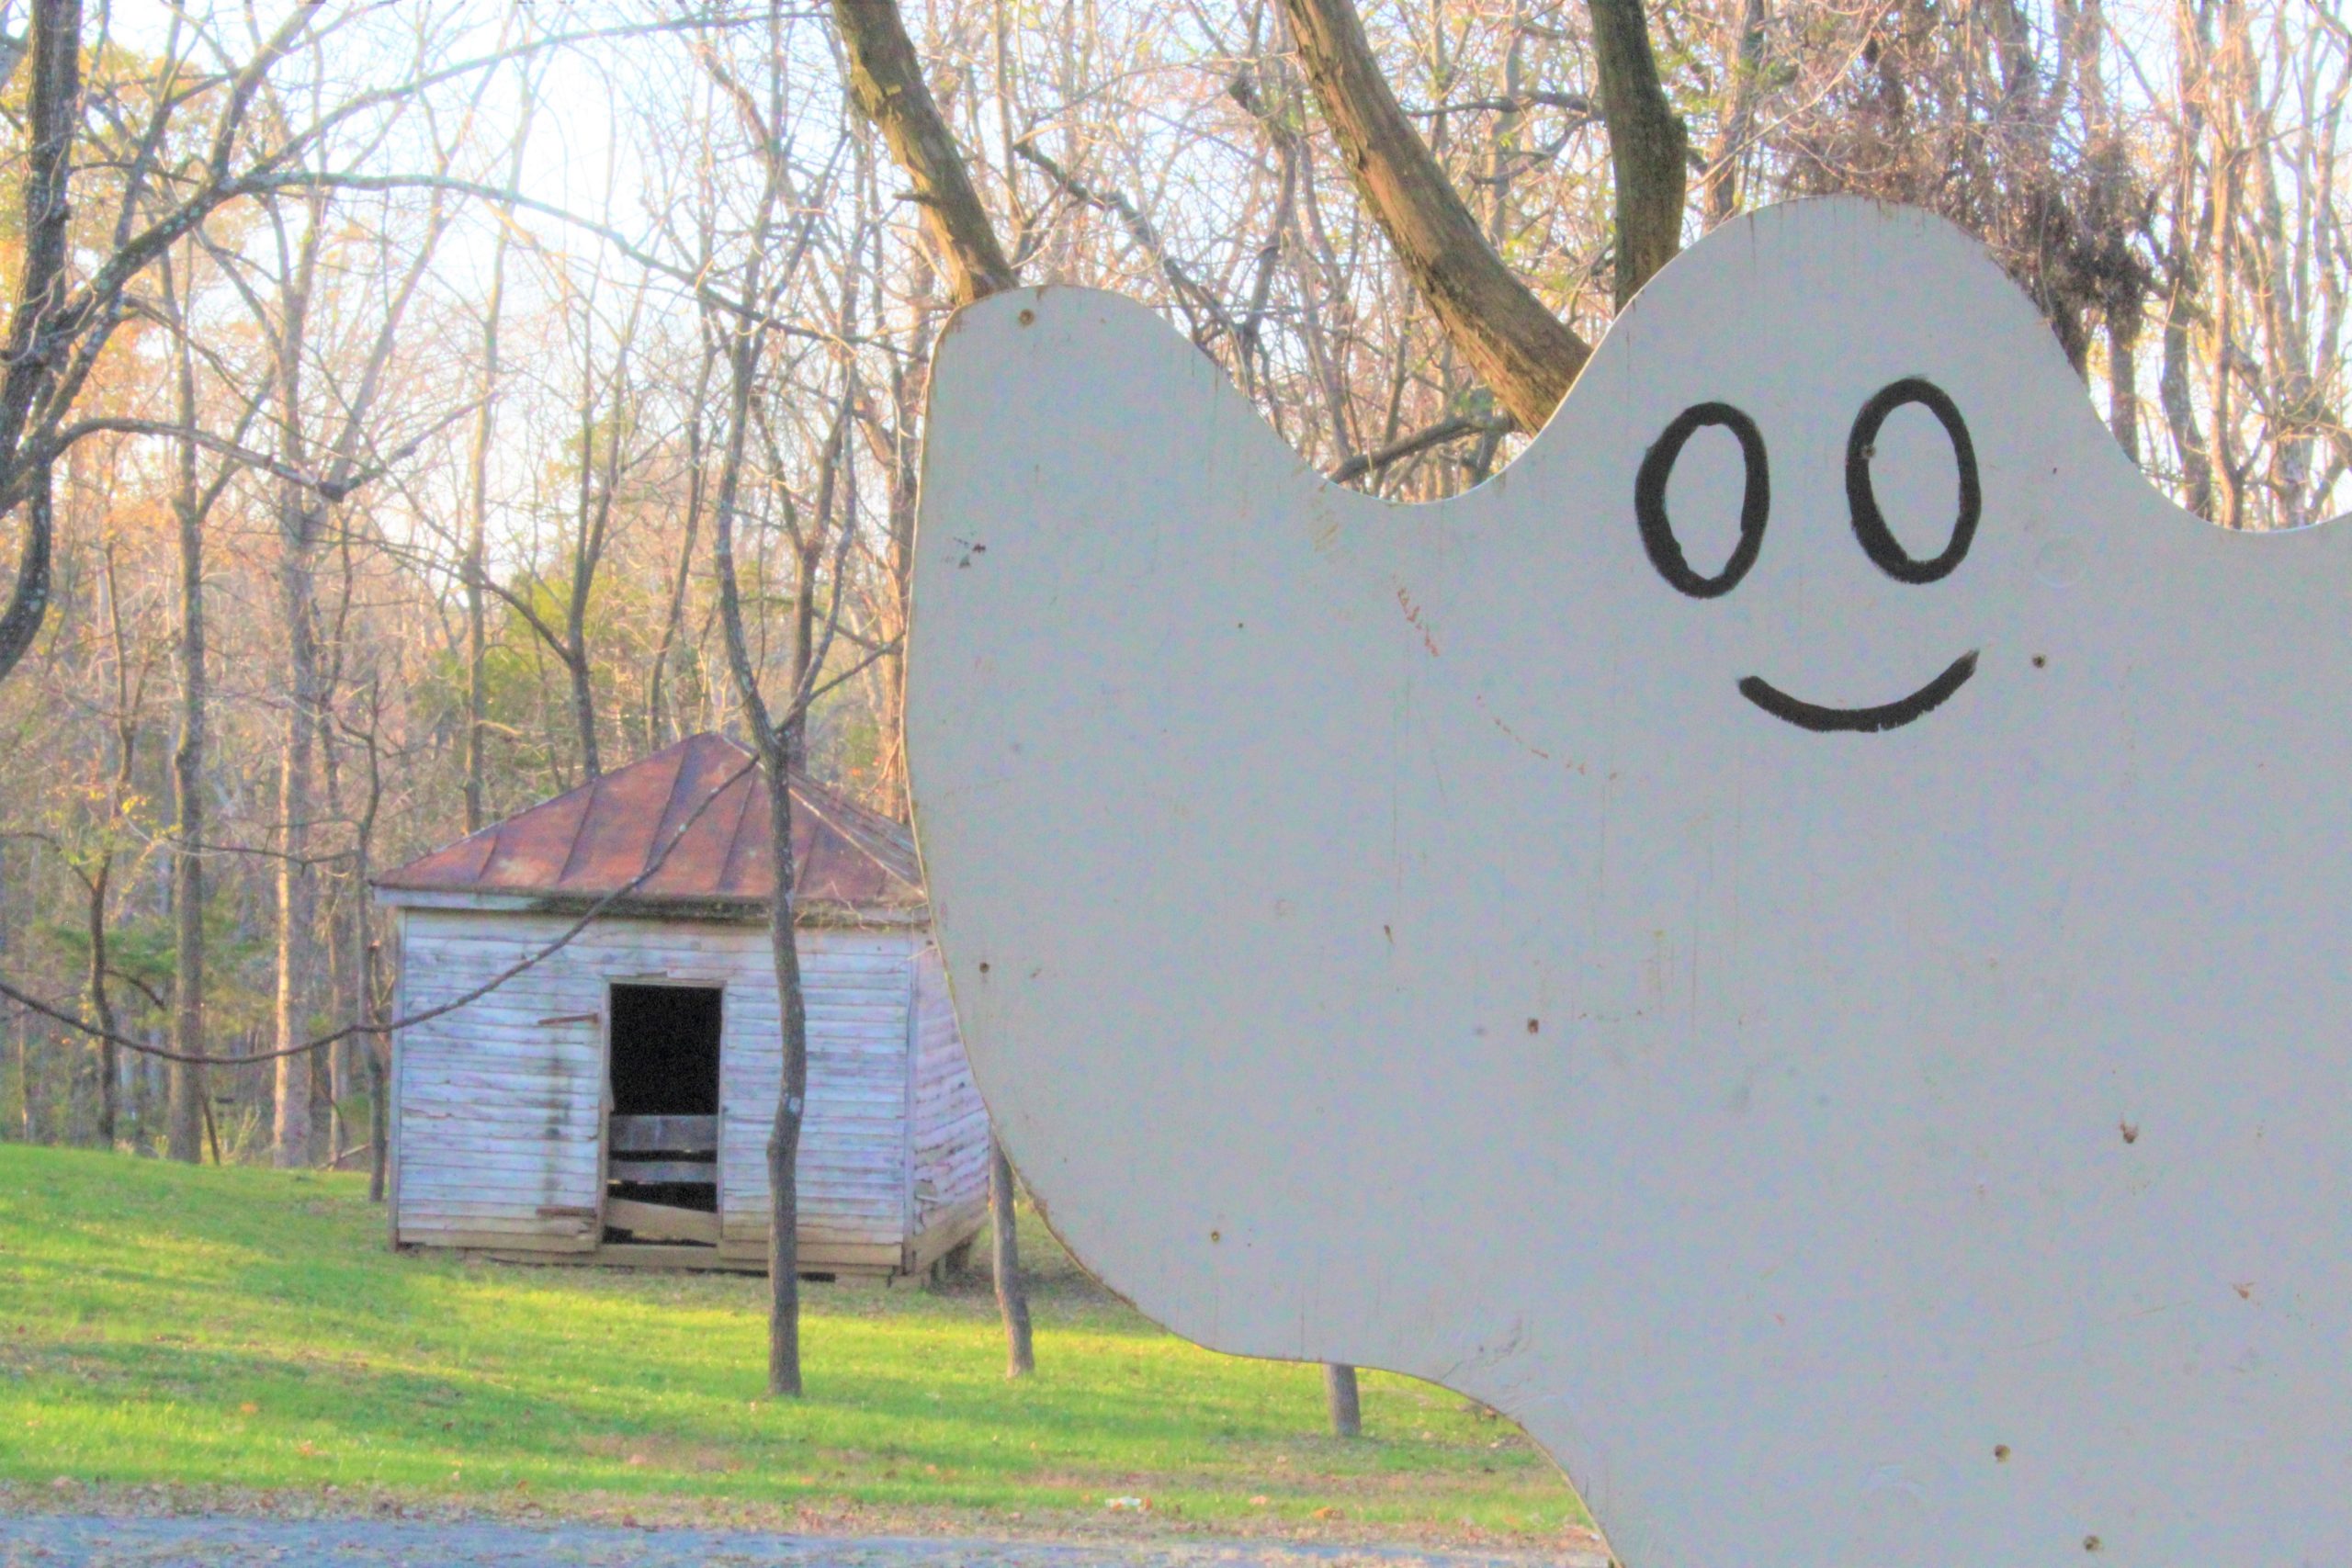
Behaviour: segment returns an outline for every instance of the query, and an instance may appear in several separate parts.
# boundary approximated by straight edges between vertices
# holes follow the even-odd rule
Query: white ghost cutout
[[[1824,200],[1728,222],[1666,269],[1617,321],[1558,415],[1504,475],[1442,504],[1395,507],[1322,482],[1204,358],[1139,305],[1061,288],[1000,297],[959,315],[939,354],[923,481],[907,717],[920,837],[965,1041],[1009,1151],[1080,1258],[1159,1322],[1219,1350],[1391,1368],[1476,1395],[1521,1421],[1577,1484],[1628,1568],[1856,1568],[2352,1562],[2352,527],[2233,536],[2176,510],[2119,453],[2030,304],[1968,238],[1919,212]]]

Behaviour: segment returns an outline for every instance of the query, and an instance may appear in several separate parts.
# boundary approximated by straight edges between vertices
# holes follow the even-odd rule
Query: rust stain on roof
[[[505,895],[571,902],[602,898],[659,865],[628,898],[630,905],[768,905],[775,893],[766,779],[748,749],[707,732],[678,743],[382,874],[376,886],[391,892]],[[800,905],[899,915],[921,908],[924,897],[912,841],[906,829],[797,773],[791,779],[797,894]]]

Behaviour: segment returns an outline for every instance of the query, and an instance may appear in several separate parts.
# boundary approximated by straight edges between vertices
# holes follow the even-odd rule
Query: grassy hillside
[[[192,1484],[574,1510],[630,1506],[811,1521],[849,1512],[903,1527],[1023,1529],[1116,1518],[1438,1535],[1494,1532],[1554,1537],[1585,1517],[1557,1472],[1512,1427],[1427,1384],[1367,1374],[1363,1442],[1325,1438],[1317,1370],[1216,1356],[1171,1338],[1091,1286],[1039,1231],[1023,1237],[1040,1261],[1036,1376],[1006,1383],[1001,1337],[984,1281],[942,1294],[812,1285],[804,1331],[810,1394],[799,1404],[762,1400],[763,1280],[502,1266],[386,1250],[381,1215],[356,1178],[173,1166],[152,1160],[0,1144],[0,1482]]]

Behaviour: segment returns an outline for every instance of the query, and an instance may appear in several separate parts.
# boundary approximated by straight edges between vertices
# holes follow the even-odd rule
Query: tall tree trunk
[[[2208,7],[2186,3],[2176,6],[2173,46],[2178,113],[2171,150],[2172,165],[2165,262],[2167,297],[2158,387],[2159,398],[2180,468],[2182,504],[2209,521],[2215,517],[2211,449],[2202,431],[2191,391],[2194,325],[2200,286],[2195,233],[2200,223],[2197,181],[2205,129],[2206,81],[2211,55]]]
[[[173,894],[175,916],[174,1050],[198,1055],[205,1050],[204,814],[203,783],[208,716],[202,507],[198,479],[198,449],[192,439],[180,442],[175,500],[180,569],[181,729],[174,759],[175,835]],[[206,1091],[202,1066],[176,1060],[171,1064],[166,1149],[171,1158],[194,1164],[201,1160],[200,1102]],[[192,355],[183,326],[175,344],[176,400],[182,425],[192,427],[197,415]],[[163,287],[169,293],[172,280],[166,270]]]
[[[372,1030],[363,1037],[369,1089],[370,1153],[368,1197],[371,1203],[386,1201],[389,1146],[389,1059],[391,1047],[389,1036]],[[362,958],[365,965],[364,1019],[371,1026],[385,1022],[380,1003],[380,943],[370,940]]]
[[[111,845],[115,834],[123,827],[135,775],[135,756],[139,727],[133,684],[130,674],[130,649],[119,586],[116,543],[109,537],[101,545],[102,578],[114,665],[115,767],[105,799],[105,845],[101,847],[89,889],[88,921],[90,1000],[95,1021],[105,1035],[98,1043],[99,1083],[97,1134],[103,1146],[113,1147],[121,1130],[122,1061],[113,1038],[119,1032],[107,989],[110,962],[107,916],[114,854]]]
[[[593,665],[584,648],[584,623],[575,614],[572,629],[580,638],[570,654],[562,660],[568,675],[569,703],[580,748],[582,778],[590,783],[601,777],[601,755],[597,741],[593,681]]]
[[[799,1352],[797,1166],[807,1087],[807,1016],[797,944],[797,894],[787,741],[765,704],[745,628],[733,544],[763,338],[761,327],[730,320],[721,325],[706,317],[705,331],[723,335],[729,373],[726,436],[713,494],[713,563],[725,653],[741,712],[769,790],[771,866],[775,887],[770,916],[771,953],[779,1001],[779,1088],[765,1153],[770,1192],[768,1265],[770,1293],[767,1389],[772,1397],[798,1397],[803,1388]],[[779,158],[763,159],[763,181],[750,234],[742,297],[752,301],[766,297],[765,260],[786,182]],[[780,70],[773,73],[762,138],[781,138],[785,116]],[[781,3],[769,0],[769,48],[781,53]],[[782,721],[786,728],[799,721],[799,692]]]
[[[1522,427],[1535,430],[1548,418],[1589,355],[1589,348],[1510,272],[1404,114],[1377,65],[1351,0],[1283,0],[1295,40],[1326,120],[1341,147],[1359,191],[1446,335]]]
[[[485,528],[487,457],[492,419],[489,395],[485,392],[478,417],[471,467],[469,520],[464,574],[467,613],[467,723],[465,741],[464,807],[466,830],[470,834],[485,826],[485,751],[487,730],[487,618],[485,598],[486,549]],[[496,318],[494,312],[485,332],[485,387],[494,378],[496,364]],[[494,310],[499,292],[494,281],[492,299]]]
[[[824,554],[824,528],[831,497],[827,493],[819,513],[819,526],[797,552],[798,577],[793,612],[793,676],[795,691],[814,689],[809,669],[814,653],[817,617],[814,588]],[[805,773],[808,764],[806,720],[782,728],[786,743],[785,763],[792,773]],[[837,430],[832,463],[836,468],[842,457]],[[831,483],[830,471],[823,489],[830,493]]]
[[[12,1002],[7,1009],[6,1032],[12,1044],[17,1098],[17,1134],[20,1141],[33,1145],[45,1140],[48,1123],[41,1102],[41,1084],[35,1068],[34,1027],[30,1014]],[[0,967],[13,950],[12,940],[17,924],[16,891],[8,877],[9,864],[6,841],[0,839]]]
[[[324,938],[322,969],[328,1017],[339,1024],[358,1020],[360,1001],[357,987],[358,941],[364,941],[364,912],[355,886],[346,886],[340,875],[326,886],[321,923]],[[324,1120],[323,1159],[330,1168],[339,1168],[345,1156],[356,1145],[349,1118],[355,1065],[350,1054],[351,1040],[346,1037],[315,1054],[313,1074],[313,1116]],[[328,816],[341,818],[340,808],[330,803]]]
[[[2071,52],[2085,132],[2088,188],[2079,218],[2095,261],[2094,286],[2108,349],[2109,421],[2111,434],[2134,463],[2141,460],[2137,351],[2144,320],[2148,277],[2133,249],[2134,229],[2148,217],[2132,147],[2119,131],[2116,100],[2105,66],[2104,41],[2108,28],[2101,0],[2076,0],[2060,6],[2062,58]]]
[[[478,831],[486,822],[485,781],[487,730],[487,687],[486,525],[489,466],[495,428],[495,407],[501,372],[500,344],[507,251],[513,224],[513,207],[502,202],[493,235],[488,295],[484,306],[477,409],[469,456],[466,555],[464,568],[467,615],[467,715],[464,795],[467,832]],[[518,188],[536,100],[532,79],[527,72],[520,74],[522,103],[509,164],[507,188]]]
[[[705,408],[718,354],[706,332],[692,401],[687,411],[684,433],[687,495],[677,567],[672,581],[661,633],[649,675],[646,746],[649,752],[665,745],[670,728],[665,723],[664,700],[670,668],[682,629],[707,488]]]
[[[885,449],[876,454],[891,473],[888,565],[894,624],[901,641],[886,666],[884,724],[886,741],[877,784],[886,813],[903,822],[910,816],[903,735],[906,689],[906,668],[903,639],[910,611],[914,528],[917,515],[922,390],[932,350],[930,308],[935,275],[927,256],[918,253],[909,262],[908,308],[914,322],[908,354],[891,361],[891,426]]]
[[[110,1037],[118,1032],[107,987],[108,953],[106,911],[112,865],[112,852],[102,852],[87,883],[86,933],[88,951],[86,979],[91,1021],[103,1034],[96,1046],[97,1083],[96,1137],[100,1146],[111,1149],[116,1142],[119,1104],[119,1052]]]
[[[11,1048],[18,1102],[15,1120],[17,1141],[33,1142],[29,1067],[24,1010],[13,1002],[6,1005],[5,1022],[0,1027]],[[5,841],[0,841],[0,972],[9,971],[14,909]]]
[[[2109,423],[2112,434],[2128,457],[2136,463],[2141,460],[2136,348],[2142,323],[2142,313],[2135,290],[2129,300],[2110,301],[2107,314],[2109,385]]]
[[[321,682],[316,633],[316,569],[324,503],[290,480],[280,480],[275,497],[278,540],[277,584],[287,644],[287,673],[279,751],[274,1045],[277,1052],[272,1069],[272,1142],[275,1163],[283,1168],[302,1167],[314,1159],[318,1133],[311,1116],[313,1055],[291,1050],[306,1037],[315,1011],[316,878],[311,864],[313,747],[320,717]],[[309,308],[327,219],[322,197],[314,194],[307,199],[304,227],[289,253],[281,217],[273,210],[282,270],[281,312],[271,339],[277,392],[279,457],[291,472],[308,472],[311,458],[302,384]]]
[[[281,734],[277,915],[275,1049],[285,1052],[306,1037],[312,1019],[315,963],[315,880],[310,862],[311,801],[311,787],[318,674],[312,616],[314,585],[307,505],[303,497],[288,494],[281,502],[284,523],[279,579],[281,610],[287,621],[290,690]],[[311,1163],[315,1149],[311,1105],[312,1054],[298,1053],[277,1057],[273,1099],[273,1144],[277,1166],[297,1167]]]
[[[1017,279],[972,185],[963,154],[931,94],[896,0],[832,0],[832,15],[846,54],[849,91],[863,114],[879,129],[895,159],[913,184],[917,213],[950,277],[952,297],[961,305],[1015,286]]]
[[[2191,265],[2177,244],[2165,321],[2158,392],[2179,464],[2182,505],[2208,520],[2214,518],[2212,467],[2190,391],[2191,327],[2194,311]]]
[[[571,584],[565,606],[563,636],[557,650],[568,676],[568,699],[584,779],[593,782],[601,776],[592,668],[586,646],[586,618],[605,519],[609,513],[625,405],[622,386],[626,371],[626,344],[622,346],[613,377],[614,397],[605,446],[609,458],[599,496],[596,429],[597,391],[594,377],[594,294],[589,296],[590,321],[583,335],[582,385],[578,416],[581,445]]]
[[[806,1008],[795,932],[796,887],[792,849],[793,817],[785,736],[800,726],[794,716],[761,752],[770,796],[770,820],[776,893],[769,919],[772,956],[784,1017],[782,1081],[765,1152],[772,1200],[768,1260],[771,1292],[768,1390],[772,1395],[798,1396],[803,1391],[798,1337],[797,1160],[805,1112],[808,1071]]]
[[[1018,1244],[1015,1179],[1010,1161],[991,1127],[989,1145],[990,1172],[989,1186],[993,1274],[998,1303],[1007,1337],[1007,1379],[1018,1379],[1035,1371],[1035,1360],[1031,1320]]]
[[[387,1126],[385,1062],[390,1042],[372,1028],[384,1021],[379,1002],[379,948],[367,898],[372,877],[373,834],[381,804],[382,784],[378,737],[380,729],[380,682],[371,682],[367,754],[368,782],[366,803],[355,834],[353,880],[355,889],[353,938],[354,984],[356,998],[356,1021],[367,1030],[348,1043],[364,1054],[369,1108],[370,1201],[384,1201]]]
[[[1732,58],[1732,96],[1702,186],[1705,223],[1710,230],[1736,211],[1739,195],[1738,170],[1752,124],[1757,79],[1763,53],[1765,16],[1763,0],[1743,0],[1737,39]]]
[[[367,1043],[367,1066],[370,1092],[370,1150],[368,1200],[371,1203],[384,1203],[387,1198],[389,1117],[387,1101],[388,1074],[386,1060],[390,1045],[379,1038],[370,1034]],[[375,1010],[371,1005],[371,1021],[381,1021],[374,1016]],[[371,946],[371,969],[374,950]]]
[[[950,284],[951,299],[959,306],[1016,285],[1017,278],[970,182],[962,151],[938,112],[895,0],[833,0],[833,15],[843,46],[851,95],[866,118],[876,125],[913,188],[926,230]],[[1025,1363],[1030,1337],[1025,1290],[1018,1267],[1017,1246],[1010,1246],[1010,1170],[1001,1183],[1004,1209],[998,1225],[998,1292],[1008,1337]],[[722,607],[732,601],[731,564],[721,586]]]
[[[28,53],[32,73],[26,101],[21,265],[0,378],[0,451],[15,458],[31,404],[51,381],[63,350],[58,341],[65,330],[60,307],[68,282],[69,188],[74,132],[81,120],[82,0],[32,0]],[[0,682],[5,680],[32,644],[45,618],[50,597],[53,530],[51,479],[47,462],[30,478],[15,582],[0,618]]]
[[[2237,76],[2252,67],[2241,51],[2237,28],[2226,23],[2211,58],[2209,114],[2211,134],[2210,159],[2211,215],[2205,239],[2211,342],[2207,380],[2214,521],[2228,529],[2245,526],[2244,486],[2237,458],[2233,405],[2234,329],[2235,227],[2245,148],[2237,121]],[[2222,0],[2224,18],[2239,9],[2237,0]]]
[[[1659,80],[1641,0],[1589,0],[1601,107],[1609,133],[1614,185],[1616,304],[1622,309],[1646,281],[1679,252],[1687,180],[1688,134],[1681,118],[1673,111]]]

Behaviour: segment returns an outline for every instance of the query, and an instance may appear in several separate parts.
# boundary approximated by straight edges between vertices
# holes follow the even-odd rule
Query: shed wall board
[[[395,1043],[396,1238],[401,1242],[455,1245],[459,1236],[497,1235],[517,1249],[584,1251],[597,1245],[604,1041],[594,1022],[539,1023],[559,1011],[584,1011],[576,962],[547,964],[517,977],[495,996],[404,1030]],[[482,926],[497,918],[415,910],[401,920],[401,1011],[404,1015],[449,1002],[523,955],[527,947]]]
[[[798,1167],[801,1249],[881,1248],[894,1254],[903,1240],[905,1170],[902,1134],[910,933],[810,927],[800,933],[799,949],[808,1019],[809,1083]],[[723,1056],[720,1153],[722,1245],[734,1252],[765,1250],[769,1190],[764,1153],[781,1083],[780,1037],[766,931],[742,927],[764,979],[741,1018],[729,1010]]]
[[[925,939],[913,956],[912,1041],[913,1072],[909,1121],[911,1167],[911,1240],[943,1224],[951,1229],[974,1224],[972,1204],[987,1197],[989,1121],[958,1033],[940,953],[935,943]]]

